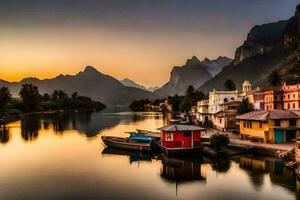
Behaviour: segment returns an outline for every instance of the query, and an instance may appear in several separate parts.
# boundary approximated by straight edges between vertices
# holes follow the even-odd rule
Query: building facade
[[[264,91],[264,110],[279,110],[283,109],[283,94],[282,90],[266,90],[268,91]]]
[[[292,85],[287,85],[285,82],[282,87],[283,97],[283,109],[288,109],[295,110],[300,109],[300,84]]]
[[[295,139],[300,136],[300,116],[296,113],[292,111],[288,110],[269,110],[265,111],[255,111],[242,115],[236,116],[239,123],[241,137],[245,139],[249,139],[266,143],[277,143],[294,142]]]

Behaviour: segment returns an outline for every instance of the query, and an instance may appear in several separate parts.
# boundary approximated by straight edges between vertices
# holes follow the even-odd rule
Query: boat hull
[[[150,142],[144,143],[139,142],[126,138],[122,138],[107,136],[102,136],[101,138],[105,145],[109,147],[121,149],[133,151],[150,152],[151,150],[151,144]]]
[[[158,147],[167,155],[176,156],[197,156],[201,155],[203,147],[202,146],[190,148],[167,148],[162,145],[160,144],[162,143],[157,143]]]

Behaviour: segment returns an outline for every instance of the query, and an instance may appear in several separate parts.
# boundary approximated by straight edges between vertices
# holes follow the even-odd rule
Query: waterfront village
[[[289,157],[295,158],[295,147],[300,134],[300,84],[290,85],[285,83],[281,86],[276,88],[266,90],[262,90],[258,87],[254,88],[249,80],[245,80],[242,85],[241,90],[224,91],[214,90],[209,92],[208,99],[198,101],[196,105],[192,106],[189,112],[178,114],[178,119],[171,119],[171,123],[176,124],[184,124],[187,126],[167,127],[168,131],[173,130],[174,132],[166,134],[166,129],[163,129],[162,140],[165,140],[165,146],[180,147],[186,142],[184,137],[176,136],[175,131],[185,132],[192,128],[195,132],[192,138],[196,139],[195,144],[198,137],[197,131],[204,131],[204,129],[200,129],[188,127],[187,124],[194,125],[207,128],[201,138],[202,142],[209,139],[215,133],[228,136],[230,145],[244,149],[252,149],[253,152],[275,156],[282,158]],[[238,108],[244,100],[252,107],[252,111],[239,115]],[[169,114],[173,112],[171,103],[167,99],[158,106],[152,109],[164,108]],[[288,165],[296,165],[295,160]],[[174,145],[169,145],[172,140]]]

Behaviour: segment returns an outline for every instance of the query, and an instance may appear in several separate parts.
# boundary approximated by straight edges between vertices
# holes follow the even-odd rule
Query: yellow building
[[[265,111],[255,111],[241,115],[236,117],[238,121],[240,129],[240,133],[244,139],[249,139],[259,141],[267,143],[275,143],[294,142],[295,138],[300,137],[300,116],[294,112],[290,110],[269,110]]]

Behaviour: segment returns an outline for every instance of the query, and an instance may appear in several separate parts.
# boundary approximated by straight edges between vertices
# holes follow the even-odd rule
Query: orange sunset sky
[[[128,0],[120,1],[85,1],[79,0],[69,1],[65,0],[41,1],[14,1],[1,1],[0,12],[0,79],[12,81],[18,81],[26,77],[50,78],[62,74],[75,74],[83,69],[87,65],[92,65],[103,73],[108,74],[118,79],[129,78],[146,86],[159,86],[165,83],[169,78],[169,74],[173,66],[184,64],[186,59],[194,55],[201,59],[207,57],[212,59],[221,56],[227,56],[233,58],[235,49],[245,40],[247,34],[254,25],[286,19],[292,16],[297,0],[263,0],[241,1],[235,0],[229,1],[223,0],[210,1],[206,0],[200,1],[174,1],[170,0],[164,1],[132,1]]]

